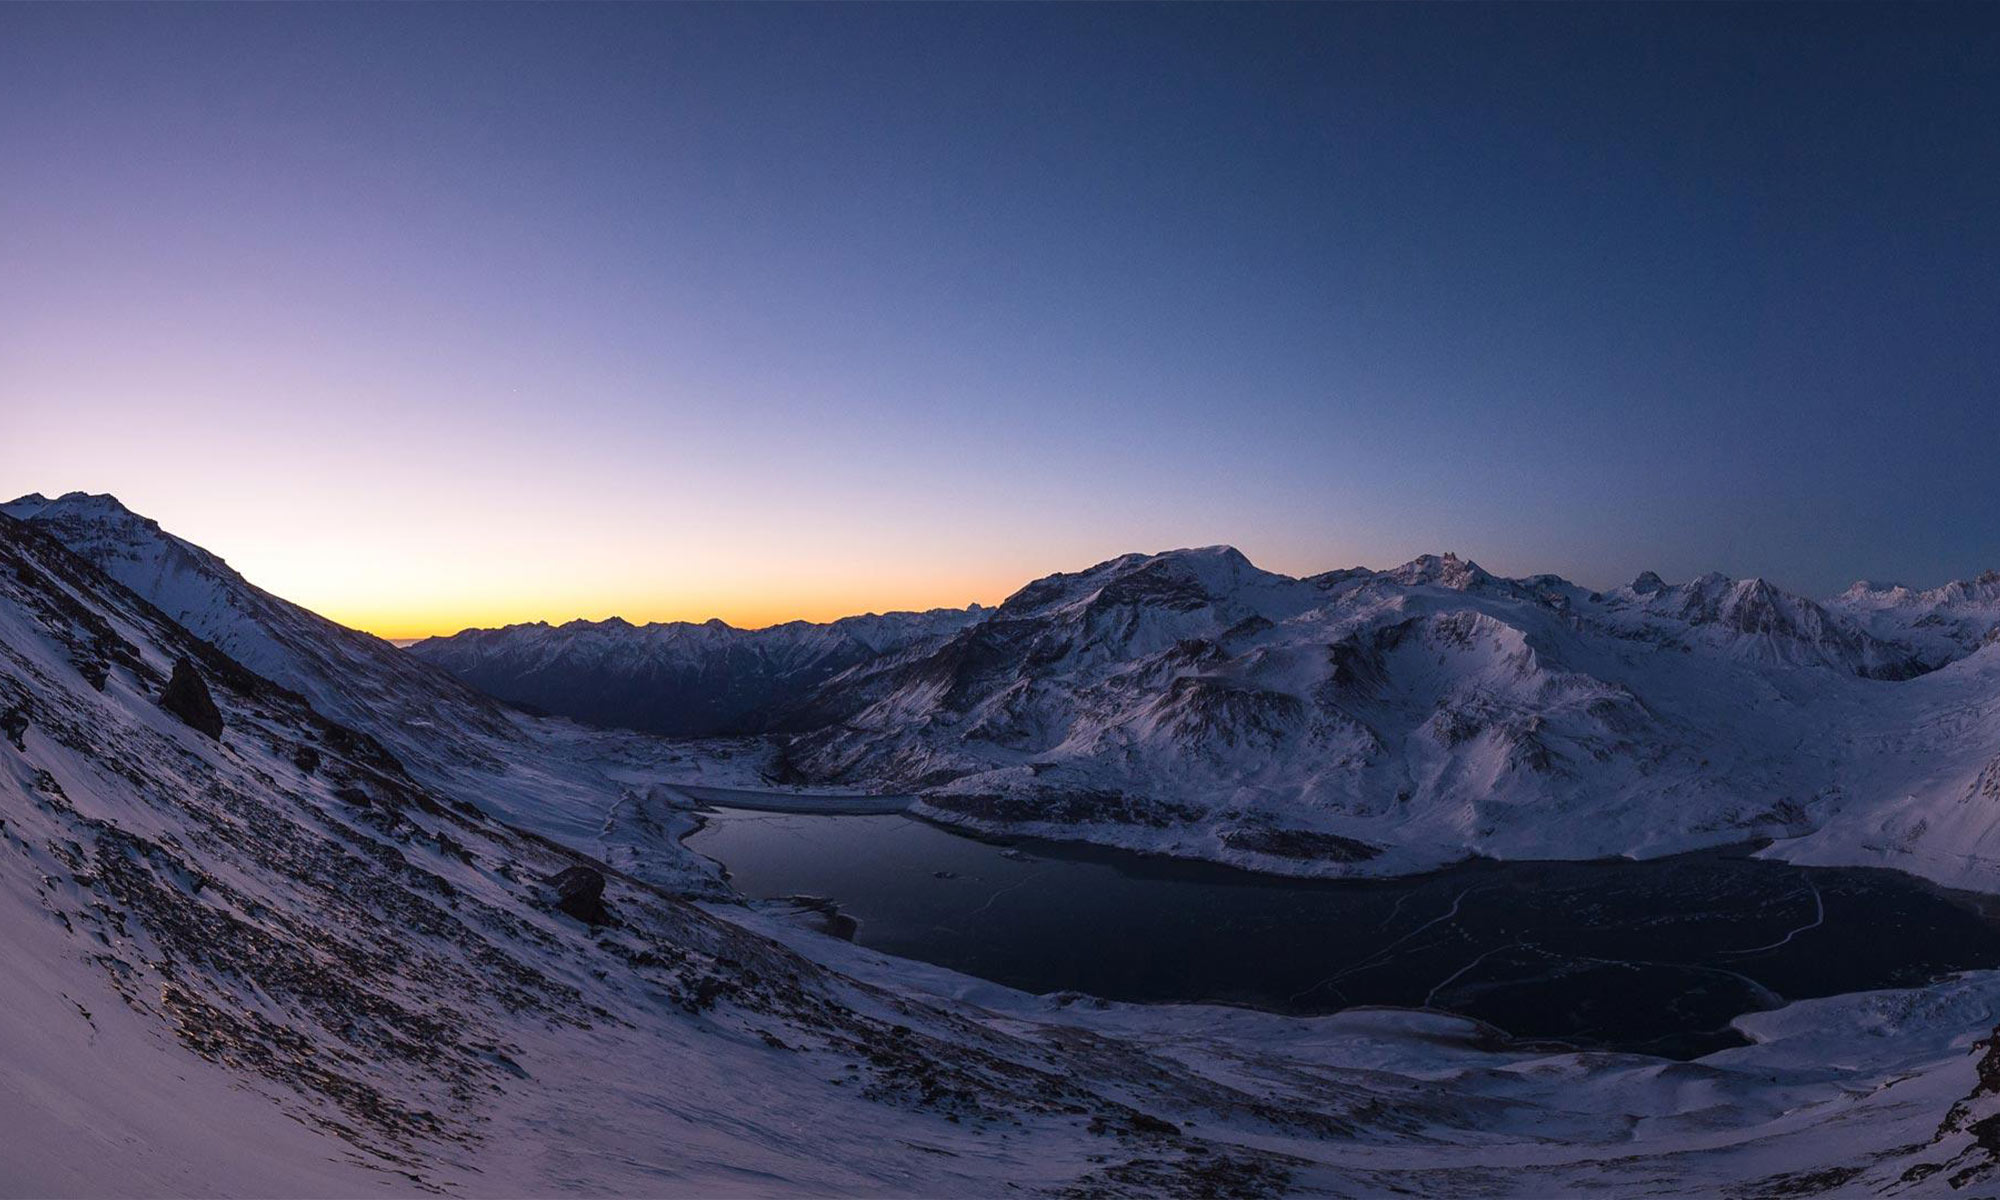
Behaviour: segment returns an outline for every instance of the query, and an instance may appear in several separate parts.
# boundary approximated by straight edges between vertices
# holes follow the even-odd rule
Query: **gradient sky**
[[[0,5],[0,491],[111,491],[290,599],[392,637],[543,617],[780,619],[999,599],[1027,578],[1137,549],[1230,542],[1267,567],[1299,573],[1454,549],[1508,574],[1552,569],[1593,585],[1722,569],[1824,594],[1859,576],[1932,584],[2000,563],[2000,6],[1801,7],[287,6],[44,6]]]

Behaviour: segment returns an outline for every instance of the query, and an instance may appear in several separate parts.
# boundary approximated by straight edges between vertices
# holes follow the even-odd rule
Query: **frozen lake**
[[[1077,991],[1129,1002],[1206,1001],[1307,1015],[1367,1004],[1435,1007],[1487,1021],[1517,1036],[1688,1057],[1739,1043],[1729,1019],[1793,999],[1922,983],[1944,972],[2000,965],[2000,927],[1968,898],[1889,871],[1798,867],[1720,853],[1644,862],[1473,863],[1418,877],[1370,882],[1299,881],[1068,843],[986,841],[900,814],[822,815],[716,808],[686,844],[725,865],[737,890],[753,898],[806,895],[830,898],[858,922],[857,943],[1034,992]]]

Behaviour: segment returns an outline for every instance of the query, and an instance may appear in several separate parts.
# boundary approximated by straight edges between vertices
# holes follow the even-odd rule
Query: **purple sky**
[[[2000,290],[1999,7],[452,6],[0,6],[0,482],[17,491],[105,490],[227,557],[255,581],[345,621],[397,636],[536,617],[725,618],[741,623],[999,598],[1029,577],[1130,551],[1228,541],[1269,568],[1301,572],[1453,549],[1509,574],[1553,569],[1592,584],[1720,569],[1824,593],[1859,575],[1930,583],[2000,564]]]

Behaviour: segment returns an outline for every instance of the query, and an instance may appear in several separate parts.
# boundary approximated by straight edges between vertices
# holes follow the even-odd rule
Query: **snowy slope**
[[[661,813],[646,798],[666,767],[698,780],[720,771],[727,781],[740,781],[729,745],[701,746],[696,761],[685,748],[533,718],[511,710],[380,639],[340,625],[254,586],[214,555],[128,510],[111,496],[77,492],[52,501],[34,495],[0,507],[0,514],[20,514],[29,527],[51,536],[212,645],[301,696],[321,715],[373,737],[418,782],[471,806],[600,857],[617,860],[656,883],[700,895],[720,890],[715,869],[700,858],[656,853],[656,846],[692,828],[687,812]]]
[[[488,737],[507,733],[508,715],[491,698],[406,655],[382,639],[342,626],[272,595],[250,583],[219,557],[161,529],[156,522],[131,512],[111,495],[71,492],[52,501],[35,494],[0,507],[0,512],[35,524],[246,667],[304,694],[323,715],[367,729],[400,753],[419,760],[444,751],[426,732],[441,722]]]
[[[629,874],[604,869],[608,923],[590,925],[559,908],[552,876],[592,862],[412,775],[379,743],[229,658],[31,524],[0,516],[0,924],[0,1177],[8,1194],[358,1195],[443,1190],[464,1194],[853,1194],[1324,1195],[1786,1192],[1992,1182],[1996,1160],[1985,1131],[2000,1063],[1983,1038],[2000,1018],[2000,976],[1978,975],[1926,989],[1819,1000],[1744,1020],[1756,1044],[1693,1063],[1508,1047],[1469,1023],[1435,1014],[1364,1009],[1313,1021],[1198,1007],[1144,1008],[1025,996],[810,933],[776,913],[689,902]],[[166,678],[191,671],[203,680],[223,727],[211,738],[165,707]],[[537,756],[629,743],[560,739],[506,743],[510,776],[568,779]],[[480,757],[440,748],[433,764]]]

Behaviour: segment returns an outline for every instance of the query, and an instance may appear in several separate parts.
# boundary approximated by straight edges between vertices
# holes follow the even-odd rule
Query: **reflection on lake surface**
[[[1964,900],[1909,877],[1882,870],[1807,868],[1712,853],[1645,862],[1469,864],[1415,878],[1363,882],[1300,881],[1069,843],[989,843],[902,815],[809,815],[717,809],[686,844],[722,863],[747,897],[810,895],[830,898],[858,922],[857,943],[1038,993],[1071,990],[1129,1002],[1207,1001],[1309,1015],[1361,1004],[1435,1007],[1487,1021],[1517,1036],[1688,1057],[1742,1042],[1726,1026],[1733,1016],[1795,999],[1922,983],[1943,972],[2000,965],[2000,930]]]

